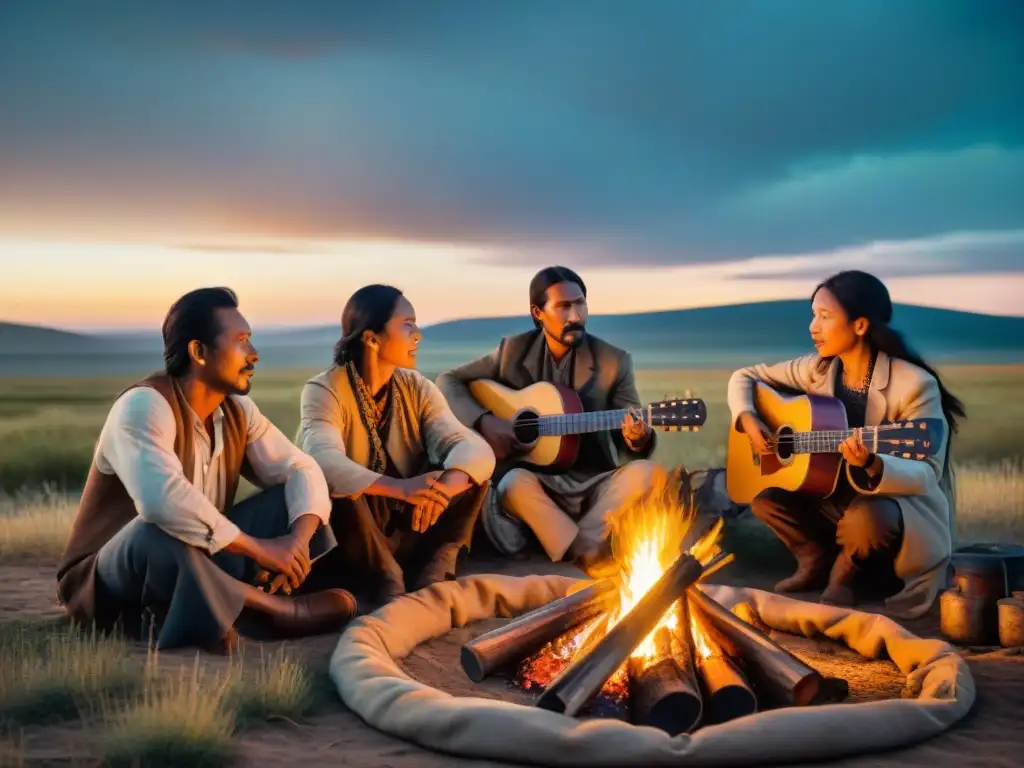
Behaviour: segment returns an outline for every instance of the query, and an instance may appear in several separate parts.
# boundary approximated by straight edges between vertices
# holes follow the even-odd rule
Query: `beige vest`
[[[136,507],[118,476],[101,473],[93,459],[74,523],[57,571],[57,598],[72,618],[80,622],[107,621],[115,619],[118,610],[102,610],[96,603],[95,561],[98,551],[138,514]],[[169,375],[155,373],[124,390],[121,394],[137,387],[149,387],[161,394],[171,407],[176,429],[174,452],[181,462],[187,481],[193,482],[193,456],[192,429],[184,417],[189,406]],[[224,401],[224,465],[227,509],[231,507],[237,488],[245,453],[247,428],[242,408],[229,398]]]

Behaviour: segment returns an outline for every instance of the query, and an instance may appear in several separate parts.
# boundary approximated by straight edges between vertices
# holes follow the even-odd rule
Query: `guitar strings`
[[[890,438],[888,439],[880,439],[878,444],[899,445],[904,445],[913,444],[913,441],[908,441]],[[787,440],[788,441],[776,442],[769,441],[766,443],[770,446],[775,446],[788,445],[797,441]],[[815,441],[806,441],[812,443]]]
[[[588,416],[589,414],[584,413],[580,414],[554,415],[531,419],[524,419],[513,422],[513,426],[535,426],[540,424],[544,420],[555,418],[567,418],[570,416]],[[675,421],[665,424],[665,426],[675,426],[677,425]],[[647,423],[644,419],[638,420]],[[684,420],[679,420],[681,424]],[[596,417],[600,419],[605,417]]]
[[[841,436],[846,437],[854,435],[859,432],[862,436],[870,436],[873,431],[882,432],[906,429],[901,425],[880,425],[876,427],[854,428],[831,430],[823,430],[803,432],[795,432],[777,436],[777,439],[785,441],[793,441],[799,439],[808,439],[836,437]]]

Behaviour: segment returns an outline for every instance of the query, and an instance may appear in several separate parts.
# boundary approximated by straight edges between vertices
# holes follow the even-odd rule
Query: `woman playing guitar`
[[[889,326],[894,311],[887,289],[878,278],[858,270],[835,273],[816,288],[812,298],[812,320],[809,329],[816,353],[773,365],[761,364],[734,372],[729,382],[728,401],[735,426],[745,432],[756,455],[772,453],[772,435],[754,409],[754,383],[760,381],[770,386],[837,398],[845,408],[849,428],[915,419],[936,418],[944,425],[938,449],[925,461],[873,453],[857,433],[838,446],[846,464],[834,491],[825,499],[771,487],[757,494],[751,505],[753,514],[770,527],[797,559],[797,571],[774,586],[781,593],[825,587],[821,601],[841,605],[854,604],[854,588],[865,589],[888,598],[886,604],[895,614],[907,617],[925,614],[944,585],[951,550],[953,507],[947,436],[965,414],[962,403],[945,388],[936,372],[908,347],[901,335]]]

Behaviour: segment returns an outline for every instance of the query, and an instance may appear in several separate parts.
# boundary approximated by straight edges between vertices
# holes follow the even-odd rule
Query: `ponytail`
[[[359,368],[362,364],[363,346],[360,333],[343,336],[336,342],[333,351],[333,361],[335,365],[343,366],[350,361]]]
[[[925,362],[923,358],[910,347],[900,333],[887,324],[871,322],[867,335],[868,341],[874,349],[886,353],[889,357],[904,360],[924,370],[934,377],[940,390],[942,409],[951,433],[958,433],[959,423],[966,416],[965,405],[946,388],[937,372]]]

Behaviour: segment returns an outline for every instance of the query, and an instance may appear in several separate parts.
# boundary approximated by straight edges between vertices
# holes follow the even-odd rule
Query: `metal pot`
[[[967,646],[985,646],[997,644],[997,602],[984,597],[975,597],[962,594],[955,589],[950,589],[943,592],[940,597],[940,630],[943,637],[956,644]]]
[[[991,596],[998,599],[1010,596],[1014,590],[1024,590],[1024,546],[998,543],[978,543],[958,548],[952,554],[951,560],[958,586],[964,594]],[[1003,581],[1001,590],[995,587],[996,581]]]

